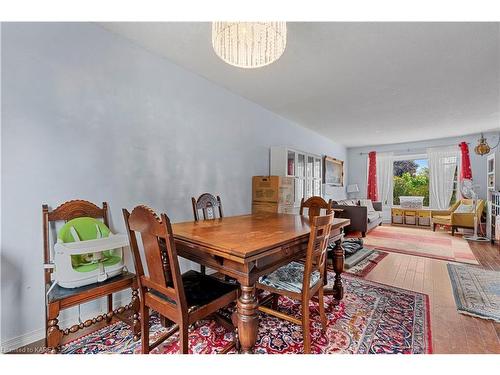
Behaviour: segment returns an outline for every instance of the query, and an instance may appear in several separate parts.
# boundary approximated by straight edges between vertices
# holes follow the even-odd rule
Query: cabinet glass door
[[[314,178],[321,179],[321,159],[319,158],[314,158]]]
[[[295,201],[298,205],[304,196],[304,179],[302,178],[296,178],[295,181]]]
[[[321,196],[321,180],[317,179],[314,179],[313,190],[313,195],[316,196]]]
[[[312,196],[313,190],[313,180],[311,179],[307,179],[305,182],[305,194],[304,198],[307,199]]]
[[[305,177],[305,155],[303,154],[298,153],[297,156],[297,163],[296,176],[299,177]]]
[[[287,176],[294,176],[295,174],[295,152],[289,150],[287,153]]]
[[[307,156],[306,174],[306,175],[308,178],[312,178],[313,176],[313,172],[314,158],[311,156]]]

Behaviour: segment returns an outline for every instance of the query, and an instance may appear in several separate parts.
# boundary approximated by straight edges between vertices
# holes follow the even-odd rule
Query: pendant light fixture
[[[242,68],[259,68],[270,64],[276,61],[283,53],[286,47],[287,33],[286,22],[212,22],[212,44],[215,52],[222,60],[231,65]]]
[[[482,132],[480,138],[478,141],[478,143],[474,149],[475,153],[481,156],[482,156],[489,153],[491,149],[486,139],[483,134]]]
[[[482,132],[481,134],[478,143],[474,149],[474,152],[478,155],[482,156],[488,154],[494,149],[500,145],[500,133],[498,137],[499,138],[497,143],[496,145],[491,147],[488,143],[486,138],[484,136]]]

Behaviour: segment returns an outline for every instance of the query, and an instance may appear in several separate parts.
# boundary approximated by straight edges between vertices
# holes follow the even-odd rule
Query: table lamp
[[[347,186],[347,192],[348,194],[353,193],[357,193],[359,192],[359,188],[358,184],[351,184]]]

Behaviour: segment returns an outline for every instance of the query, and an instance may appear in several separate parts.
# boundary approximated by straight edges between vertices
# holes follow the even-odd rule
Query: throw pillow
[[[355,206],[357,205],[355,200],[344,200],[342,204],[342,205],[351,206]]]
[[[473,213],[473,205],[469,205],[461,203],[454,212],[457,213]]]
[[[360,202],[360,206],[364,206],[367,207],[367,211],[370,212],[375,212],[372,201],[369,199],[361,199]]]

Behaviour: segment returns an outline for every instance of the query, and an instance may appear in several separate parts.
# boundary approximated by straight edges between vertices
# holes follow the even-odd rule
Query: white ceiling
[[[167,22],[163,23],[101,23],[106,29],[126,37],[149,50],[288,119],[311,129],[349,147],[414,141],[475,133],[481,131],[500,130],[500,23],[316,23],[310,22],[288,23],[288,40],[285,52],[278,61],[266,67],[252,70],[235,68],[221,61],[211,49],[211,23],[194,23]]]

